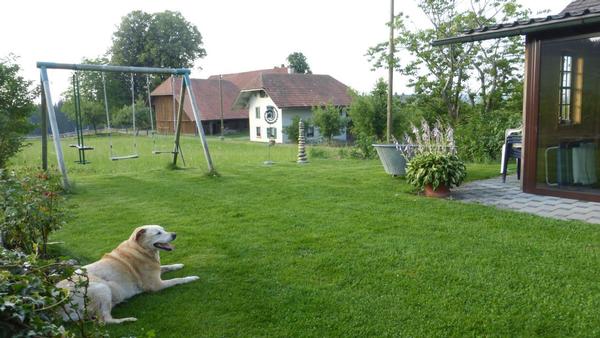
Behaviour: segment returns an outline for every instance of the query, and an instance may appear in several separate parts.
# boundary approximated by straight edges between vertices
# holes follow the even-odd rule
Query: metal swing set
[[[37,62],[37,66],[40,70],[42,93],[42,116],[41,120],[42,140],[42,169],[47,171],[48,165],[47,153],[48,141],[47,125],[49,121],[59,169],[61,173],[63,187],[68,188],[69,182],[60,139],[60,133],[52,100],[47,69],[101,72],[103,81],[104,99],[104,104],[107,117],[107,126],[111,135],[110,117],[106,92],[105,73],[110,72],[131,73],[132,107],[132,117],[134,133],[134,153],[122,156],[114,156],[112,149],[112,139],[110,139],[110,160],[118,160],[138,157],[135,136],[135,92],[133,74],[145,74],[147,85],[149,85],[148,74],[170,74],[173,78],[181,75],[182,81],[176,120],[175,136],[173,150],[168,152],[155,150],[155,141],[153,140],[153,153],[171,153],[173,157],[173,165],[177,164],[178,156],[182,155],[180,146],[181,124],[186,91],[195,119],[198,134],[201,140],[209,173],[215,172],[202,124],[200,113],[192,88],[192,83],[190,79],[191,70],[182,68],[160,68],[81,64],[70,64],[47,62]],[[79,114],[78,139],[78,144],[70,146],[78,149],[81,161],[86,164],[84,151],[94,149],[84,145]],[[155,133],[152,109],[150,102],[150,94],[148,89],[148,97],[153,138]],[[76,111],[79,103],[76,97]]]

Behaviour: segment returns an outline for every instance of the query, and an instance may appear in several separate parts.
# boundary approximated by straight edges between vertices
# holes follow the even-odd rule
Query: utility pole
[[[387,130],[386,137],[387,143],[391,143],[392,133],[392,116],[393,94],[393,82],[394,60],[394,7],[394,0],[390,0],[390,33],[389,44],[388,69],[389,73],[388,78],[388,87],[387,110]]]
[[[220,139],[223,140],[224,140],[224,123],[223,102],[222,83],[222,75],[219,75],[219,82],[220,100],[220,104],[221,128]]]

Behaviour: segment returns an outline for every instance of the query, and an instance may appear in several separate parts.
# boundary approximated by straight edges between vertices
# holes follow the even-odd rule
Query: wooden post
[[[393,82],[394,60],[394,24],[394,0],[390,0],[390,35],[389,42],[388,71],[388,86],[387,109],[387,128],[386,137],[387,143],[391,143],[392,131],[392,116],[393,94]]]
[[[220,100],[220,137],[222,141],[224,138],[224,120],[223,103],[223,99],[222,80],[222,75],[219,75],[219,80]]]
[[[215,171],[210,154],[201,120],[200,112],[198,108],[194,94],[192,88],[192,84],[188,74],[183,74],[183,80],[187,86],[187,90],[193,112],[197,128],[198,133],[201,139],[205,157],[207,162],[209,173],[214,173]]]
[[[41,93],[41,123],[40,127],[41,131],[42,160],[42,168],[45,172],[48,170],[47,147],[47,142],[48,136],[47,130],[48,114],[46,104],[46,100],[44,91],[42,90]],[[40,81],[40,90],[43,89],[43,83],[44,82]]]
[[[48,111],[48,115],[53,137],[53,141],[55,148],[59,169],[62,175],[63,180],[62,184],[65,189],[69,189],[69,184],[68,179],[67,172],[62,151],[62,147],[60,141],[60,134],[52,101],[47,72],[47,70],[44,66],[40,68],[42,83],[42,89],[44,93],[45,97],[46,105]]]
[[[180,94],[179,99],[179,106],[178,110],[177,117],[175,132],[175,142],[173,152],[174,157],[173,158],[173,166],[176,166],[179,153],[180,145],[179,143],[180,141],[181,126],[183,114],[186,84],[182,77],[182,82]],[[174,81],[173,84],[175,86],[177,81]]]

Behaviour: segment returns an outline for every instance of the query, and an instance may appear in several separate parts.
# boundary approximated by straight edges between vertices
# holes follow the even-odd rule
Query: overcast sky
[[[294,0],[221,0],[217,1],[153,0],[88,1],[52,0],[46,1],[19,0],[3,2],[0,14],[0,58],[12,53],[19,56],[25,78],[38,81],[39,74],[35,66],[36,61],[79,63],[83,57],[94,57],[104,54],[111,44],[111,37],[122,17],[134,10],[157,12],[167,10],[180,11],[188,21],[197,26],[202,35],[207,56],[197,62],[192,74],[193,78],[205,78],[214,74],[240,72],[274,67],[286,63],[286,57],[292,52],[298,51],[304,53],[313,72],[319,74],[329,74],[347,85],[360,91],[370,91],[378,77],[386,77],[386,71],[372,71],[365,55],[368,48],[388,39],[389,0]],[[536,13],[547,8],[554,15],[564,8],[571,0],[519,0],[524,5]],[[427,25],[413,0],[396,0],[396,10],[412,16],[415,26]],[[68,82],[68,71],[51,71],[50,75],[53,97],[65,89]],[[404,86],[405,80],[397,75],[395,81],[396,92],[410,91]]]

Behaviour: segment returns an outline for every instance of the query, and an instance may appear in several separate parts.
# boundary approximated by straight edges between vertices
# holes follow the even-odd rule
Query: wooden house
[[[467,31],[462,35],[432,42],[436,45],[469,42],[524,34],[526,39],[523,127],[523,171],[522,188],[524,192],[595,201],[600,201],[600,0],[577,0],[572,2],[559,14],[507,23],[481,27]]]

